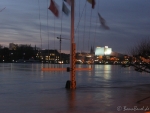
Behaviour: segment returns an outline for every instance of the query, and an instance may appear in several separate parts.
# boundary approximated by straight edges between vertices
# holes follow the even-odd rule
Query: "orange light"
[[[146,112],[144,113],[150,113],[150,111]]]

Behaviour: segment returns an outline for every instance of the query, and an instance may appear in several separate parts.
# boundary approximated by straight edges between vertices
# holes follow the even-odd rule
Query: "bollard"
[[[71,87],[71,81],[69,80],[67,80],[65,88],[68,89],[72,88]]]

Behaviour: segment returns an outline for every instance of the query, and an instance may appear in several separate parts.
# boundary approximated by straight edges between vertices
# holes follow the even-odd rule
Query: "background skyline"
[[[104,46],[109,46],[114,51],[121,53],[126,53],[130,51],[128,50],[143,39],[150,38],[150,17],[149,13],[150,7],[150,1],[148,0],[96,0],[96,4],[94,9],[92,9],[90,4],[84,0],[75,0],[75,40],[77,48],[77,51],[89,51],[92,45],[104,47]],[[64,38],[70,38],[70,15],[66,16],[61,10],[62,6],[62,0],[55,0],[59,7],[60,17],[56,18],[48,8],[50,4],[50,0],[0,0],[0,9],[5,7],[7,8],[0,13],[0,33],[1,45],[6,46],[10,43],[23,44],[31,44],[32,46],[36,45],[37,47],[41,47],[41,38],[42,40],[42,49],[48,49],[48,41],[49,43],[49,49],[55,49],[59,50],[59,41],[56,37],[62,36]],[[69,53],[70,49],[70,40],[62,40],[62,52]],[[107,24],[110,28],[110,30],[106,30],[101,27],[99,20],[98,11],[105,20]],[[70,9],[70,6],[66,4],[69,9]],[[80,23],[78,23],[80,18]]]

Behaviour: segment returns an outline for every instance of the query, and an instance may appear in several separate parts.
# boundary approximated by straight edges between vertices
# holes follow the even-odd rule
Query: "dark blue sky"
[[[88,51],[92,45],[104,47],[104,46],[108,46],[112,48],[112,50],[118,52],[123,53],[127,53],[131,47],[140,42],[140,40],[150,37],[150,13],[149,15],[150,7],[150,0],[96,0],[96,4],[95,9],[91,10],[91,4],[87,3],[84,11],[83,11],[85,4],[86,0],[75,0],[75,29],[77,29],[75,35],[75,39],[78,51]],[[61,11],[62,4],[62,0],[54,0],[59,5],[60,13],[60,18],[56,18],[48,9],[49,3],[50,5],[50,0],[39,0],[39,4],[37,0],[0,0],[0,9],[5,7],[7,8],[0,13],[0,33],[1,45],[6,46],[12,42],[18,44],[31,44],[32,46],[36,45],[41,48],[41,40],[42,37],[42,49],[48,49],[48,41],[49,43],[49,49],[59,49],[59,40],[55,38],[62,35],[63,38],[70,38],[70,15],[68,16],[65,15],[61,16],[62,12]],[[98,11],[105,20],[106,20],[107,24],[110,28],[110,30],[103,29],[100,25],[98,15]],[[70,41],[66,40],[62,40],[62,52],[70,52]],[[79,21],[79,17],[82,14],[78,28],[77,27]],[[41,37],[40,39],[40,22],[41,24]],[[61,29],[61,23],[62,25],[62,32]],[[69,9],[71,7],[67,5]],[[40,21],[39,18],[39,13],[40,15]]]

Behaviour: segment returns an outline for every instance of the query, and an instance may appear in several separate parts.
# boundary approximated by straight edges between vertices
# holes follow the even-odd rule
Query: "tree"
[[[0,62],[4,62],[2,61],[7,62],[9,61],[9,49],[7,47],[3,47],[5,48],[0,49]]]
[[[4,48],[3,47],[0,43],[0,49]]]
[[[32,47],[29,45],[19,45],[21,46],[17,46],[16,50],[17,54],[17,59],[21,59],[28,60],[34,56],[35,56],[34,53],[35,55],[34,51],[33,47]]]
[[[143,40],[134,47],[131,49],[131,53],[133,57],[132,57],[134,62],[136,62],[131,64],[135,67],[135,70],[140,72],[144,71],[150,73],[150,39],[145,39]]]

